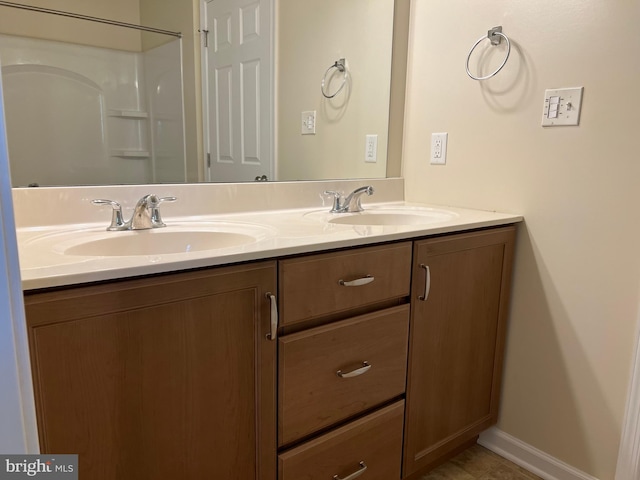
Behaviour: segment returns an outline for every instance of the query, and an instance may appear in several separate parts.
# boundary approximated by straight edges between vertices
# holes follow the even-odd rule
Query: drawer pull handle
[[[359,470],[343,478],[339,477],[337,474],[333,476],[333,480],[353,480],[357,478],[363,474],[367,469],[367,467],[363,460],[359,464]]]
[[[265,297],[270,300],[270,333],[266,333],[266,338],[270,340],[276,340],[277,335],[278,323],[278,313],[276,297],[270,292],[265,293]]]
[[[423,295],[419,296],[418,299],[422,301],[426,301],[429,295],[431,283],[431,279],[430,270],[429,266],[422,264],[420,264],[420,268],[423,268],[425,271],[425,286]]]
[[[375,277],[371,275],[365,275],[367,276],[350,281],[339,280],[339,285],[349,287],[353,287],[365,285],[370,283],[374,281]]]
[[[343,373],[342,370],[338,370],[336,373],[338,377],[343,378],[350,378],[358,376],[363,374],[370,370],[370,368],[373,366],[366,361],[363,361],[363,366],[357,369],[350,372]]]

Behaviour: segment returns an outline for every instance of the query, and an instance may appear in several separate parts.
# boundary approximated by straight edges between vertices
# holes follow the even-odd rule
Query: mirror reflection
[[[387,164],[394,1],[390,0],[354,0],[346,3],[332,0],[216,0],[159,2],[150,0],[74,1],[24,0],[20,3],[183,33],[182,38],[10,7],[0,0],[0,52],[13,186],[166,183],[205,181],[302,180],[385,177]]]

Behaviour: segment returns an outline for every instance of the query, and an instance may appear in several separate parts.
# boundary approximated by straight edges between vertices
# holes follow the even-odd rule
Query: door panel
[[[209,180],[219,182],[252,180],[263,174],[272,179],[272,69],[273,55],[272,51],[271,0],[211,0],[204,3],[209,42],[205,55],[206,62],[204,79],[206,92],[207,146],[211,159]]]

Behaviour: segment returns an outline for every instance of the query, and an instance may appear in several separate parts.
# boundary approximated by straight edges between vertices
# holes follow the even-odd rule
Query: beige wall
[[[374,177],[384,177],[386,172],[387,133],[388,129],[391,47],[393,20],[393,0],[324,0],[321,6],[314,0],[280,0],[278,4],[277,29],[277,158],[278,180]],[[351,77],[348,91],[339,93],[333,100],[325,99],[319,91],[323,73],[333,62],[342,57],[346,58]],[[378,134],[378,163],[364,163],[366,134]],[[301,112],[317,111],[316,135],[301,135]]]
[[[140,32],[133,30],[86,21],[0,6],[0,33],[67,42],[107,48],[134,51],[140,51],[141,45]],[[137,0],[21,0],[18,3],[109,19],[138,25],[140,21],[139,4]]]
[[[199,0],[140,0],[140,17],[142,25],[182,32],[183,78],[185,116],[185,130],[187,177],[187,182],[196,182],[203,178],[203,153],[201,104],[200,49],[200,34],[198,33],[200,13]],[[143,46],[145,50],[162,43],[162,38],[155,34],[144,34],[143,39]]]
[[[519,232],[501,414],[498,428],[600,479],[613,480],[626,398],[638,311],[640,208],[640,140],[638,114],[640,107],[640,10],[637,2],[593,0],[489,0],[482,2],[458,0],[413,0],[412,5],[404,164],[408,200],[524,213],[526,221]],[[481,84],[468,78],[463,67],[469,48],[488,29],[501,23],[514,44],[507,67],[495,78]],[[545,88],[585,86],[581,126],[544,129],[540,126]],[[443,131],[449,132],[447,166],[428,165],[428,135]],[[487,54],[487,69],[500,60],[499,55]]]

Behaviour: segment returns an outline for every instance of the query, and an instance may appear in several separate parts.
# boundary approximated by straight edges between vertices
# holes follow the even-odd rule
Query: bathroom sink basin
[[[261,225],[236,222],[214,221],[175,223],[163,228],[129,231],[106,231],[104,227],[70,229],[35,236],[23,242],[23,254],[29,258],[48,253],[70,259],[77,257],[79,261],[85,261],[79,257],[107,257],[156,256],[191,253],[240,247],[257,242],[274,234],[272,229]]]
[[[441,209],[421,207],[370,207],[362,212],[354,213],[341,213],[335,214],[325,213],[318,215],[318,213],[310,214],[321,220],[331,224],[347,225],[384,226],[398,226],[425,225],[450,220],[458,216],[457,213]]]
[[[201,251],[232,247],[247,244],[256,241],[255,237],[242,233],[211,231],[170,231],[156,229],[128,232],[110,232],[110,236],[77,244],[64,249],[63,253],[67,255],[92,256],[121,256],[160,255]]]

